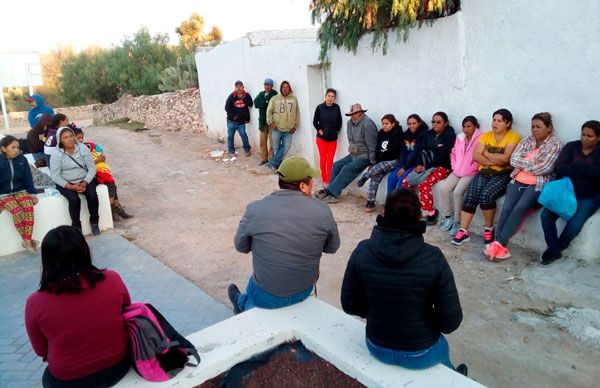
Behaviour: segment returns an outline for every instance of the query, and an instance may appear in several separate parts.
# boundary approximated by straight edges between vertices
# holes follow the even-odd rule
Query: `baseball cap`
[[[290,182],[298,181],[309,176],[313,178],[316,178],[320,176],[320,171],[312,166],[306,159],[298,156],[293,156],[284,160],[281,164],[277,170],[282,180]]]
[[[267,78],[265,79],[263,84],[273,86],[274,84],[273,80],[269,78]]]

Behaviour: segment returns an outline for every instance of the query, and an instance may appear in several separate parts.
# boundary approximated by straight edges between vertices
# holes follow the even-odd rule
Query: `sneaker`
[[[235,315],[236,315],[242,312],[238,305],[238,300],[241,293],[238,287],[234,284],[230,284],[228,287],[227,291],[228,293],[228,297],[233,307],[233,311]]]
[[[436,225],[439,217],[439,211],[436,209],[434,209],[434,214],[432,215],[428,215],[426,219],[427,225]]]
[[[458,222],[454,221],[453,221],[452,225],[449,231],[450,236],[455,236],[458,231],[459,227],[460,229],[460,225]]]
[[[250,157],[251,155],[251,151],[249,150],[247,151],[245,151],[245,155],[246,157]]]
[[[459,246],[466,242],[470,241],[470,235],[468,231],[460,227],[455,236],[452,240],[452,244]]]
[[[91,231],[93,236],[98,236],[100,234],[100,230],[98,224],[91,224]]]
[[[459,364],[455,369],[456,372],[466,377],[468,376],[468,366],[467,368],[466,364]]]
[[[367,201],[365,208],[365,211],[370,213],[376,210],[376,206],[374,201]]]
[[[329,194],[328,193],[325,197],[321,198],[321,201],[328,204],[333,204],[341,202],[341,199]]]
[[[493,241],[485,251],[485,253],[490,261],[496,261],[503,260],[507,259],[511,257],[510,251],[505,247],[497,241]]]
[[[364,186],[368,179],[369,178],[367,178],[363,175],[357,182],[357,186],[360,187]]]
[[[324,189],[320,189],[322,190],[315,191],[313,194],[314,198],[319,199],[319,200],[324,198],[324,197],[328,195],[326,190]]]
[[[264,160],[260,162],[258,166],[262,166],[268,163],[268,160]]]
[[[234,151],[228,151],[228,155],[231,156],[235,156],[238,154]]]
[[[546,249],[540,256],[540,264],[543,266],[547,267],[549,266],[556,261],[562,259],[562,254],[560,253],[556,253],[552,252],[548,249]]]
[[[486,249],[489,244],[491,244],[495,239],[495,230],[496,229],[492,228],[491,229],[485,228],[484,233],[484,245],[486,245]]]
[[[448,216],[444,218],[440,224],[440,229],[443,231],[449,231],[454,223],[454,221],[452,217],[450,216]]]

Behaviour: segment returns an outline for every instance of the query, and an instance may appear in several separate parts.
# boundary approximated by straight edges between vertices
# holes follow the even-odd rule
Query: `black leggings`
[[[57,190],[68,200],[69,206],[69,212],[73,226],[81,228],[80,212],[81,210],[81,201],[79,197],[79,193],[75,191],[66,189],[58,185],[56,186]],[[99,203],[96,190],[97,186],[97,182],[94,178],[88,185],[85,192],[81,193],[86,197],[88,208],[90,215],[90,224],[98,224],[99,219],[99,215],[98,211],[99,207]]]
[[[128,356],[116,364],[92,374],[73,380],[61,380],[54,378],[46,367],[42,379],[42,384],[44,388],[94,388],[111,387],[117,384],[127,373],[131,365],[131,358]]]

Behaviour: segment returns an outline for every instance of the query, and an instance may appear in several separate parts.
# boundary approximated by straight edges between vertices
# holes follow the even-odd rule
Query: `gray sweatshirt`
[[[50,164],[51,178],[59,186],[63,187],[68,183],[77,183],[84,180],[90,183],[94,178],[96,174],[96,169],[94,161],[90,151],[85,145],[76,142],[74,155],[68,155],[63,148],[56,148],[56,152],[51,156]],[[87,168],[87,172],[83,167]]]
[[[371,165],[377,164],[376,154],[378,129],[374,122],[365,114],[354,124],[352,120],[348,120],[347,125],[347,135],[349,142],[348,152],[353,159],[369,159]]]
[[[236,249],[244,254],[252,251],[254,279],[261,289],[275,296],[286,297],[308,289],[317,279],[322,253],[335,253],[341,244],[336,223],[329,207],[323,203],[296,190],[279,190],[261,200],[250,203],[240,222],[234,241]]]

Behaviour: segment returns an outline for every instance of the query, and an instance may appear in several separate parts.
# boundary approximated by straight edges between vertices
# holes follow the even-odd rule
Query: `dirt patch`
[[[86,137],[102,145],[117,180],[121,201],[135,217],[128,221],[116,223],[116,228],[130,240],[224,304],[229,306],[226,290],[228,283],[237,283],[243,290],[252,271],[251,256],[236,252],[233,245],[233,236],[247,204],[276,190],[276,175],[257,175],[250,172],[259,164],[258,151],[253,149],[254,155],[248,158],[241,155],[233,162],[214,161],[210,156],[211,151],[226,148],[216,140],[184,132],[155,134],[110,128],[87,128]],[[460,247],[451,246],[448,234],[433,226],[425,235],[427,241],[440,247],[451,265],[460,294],[464,317],[461,327],[449,337],[452,360],[455,364],[467,363],[470,377],[488,386],[535,387],[595,387],[600,377],[597,349],[585,344],[555,324],[531,325],[522,321],[514,308],[548,310],[563,307],[588,308],[591,298],[583,298],[574,306],[567,306],[568,300],[544,299],[539,292],[529,292],[534,283],[524,273],[535,272],[539,278],[550,275],[538,274],[537,253],[519,248],[511,249],[513,258],[496,264],[483,258],[483,240],[474,235],[471,242]],[[364,213],[364,200],[354,197],[344,197],[342,203],[331,206],[341,234],[342,244],[336,255],[322,255],[321,274],[317,287],[319,298],[339,308],[341,283],[348,258],[359,241],[368,238],[375,223],[375,215]],[[551,319],[536,314],[534,322],[547,322]],[[569,283],[577,283],[580,277],[572,277]]]

